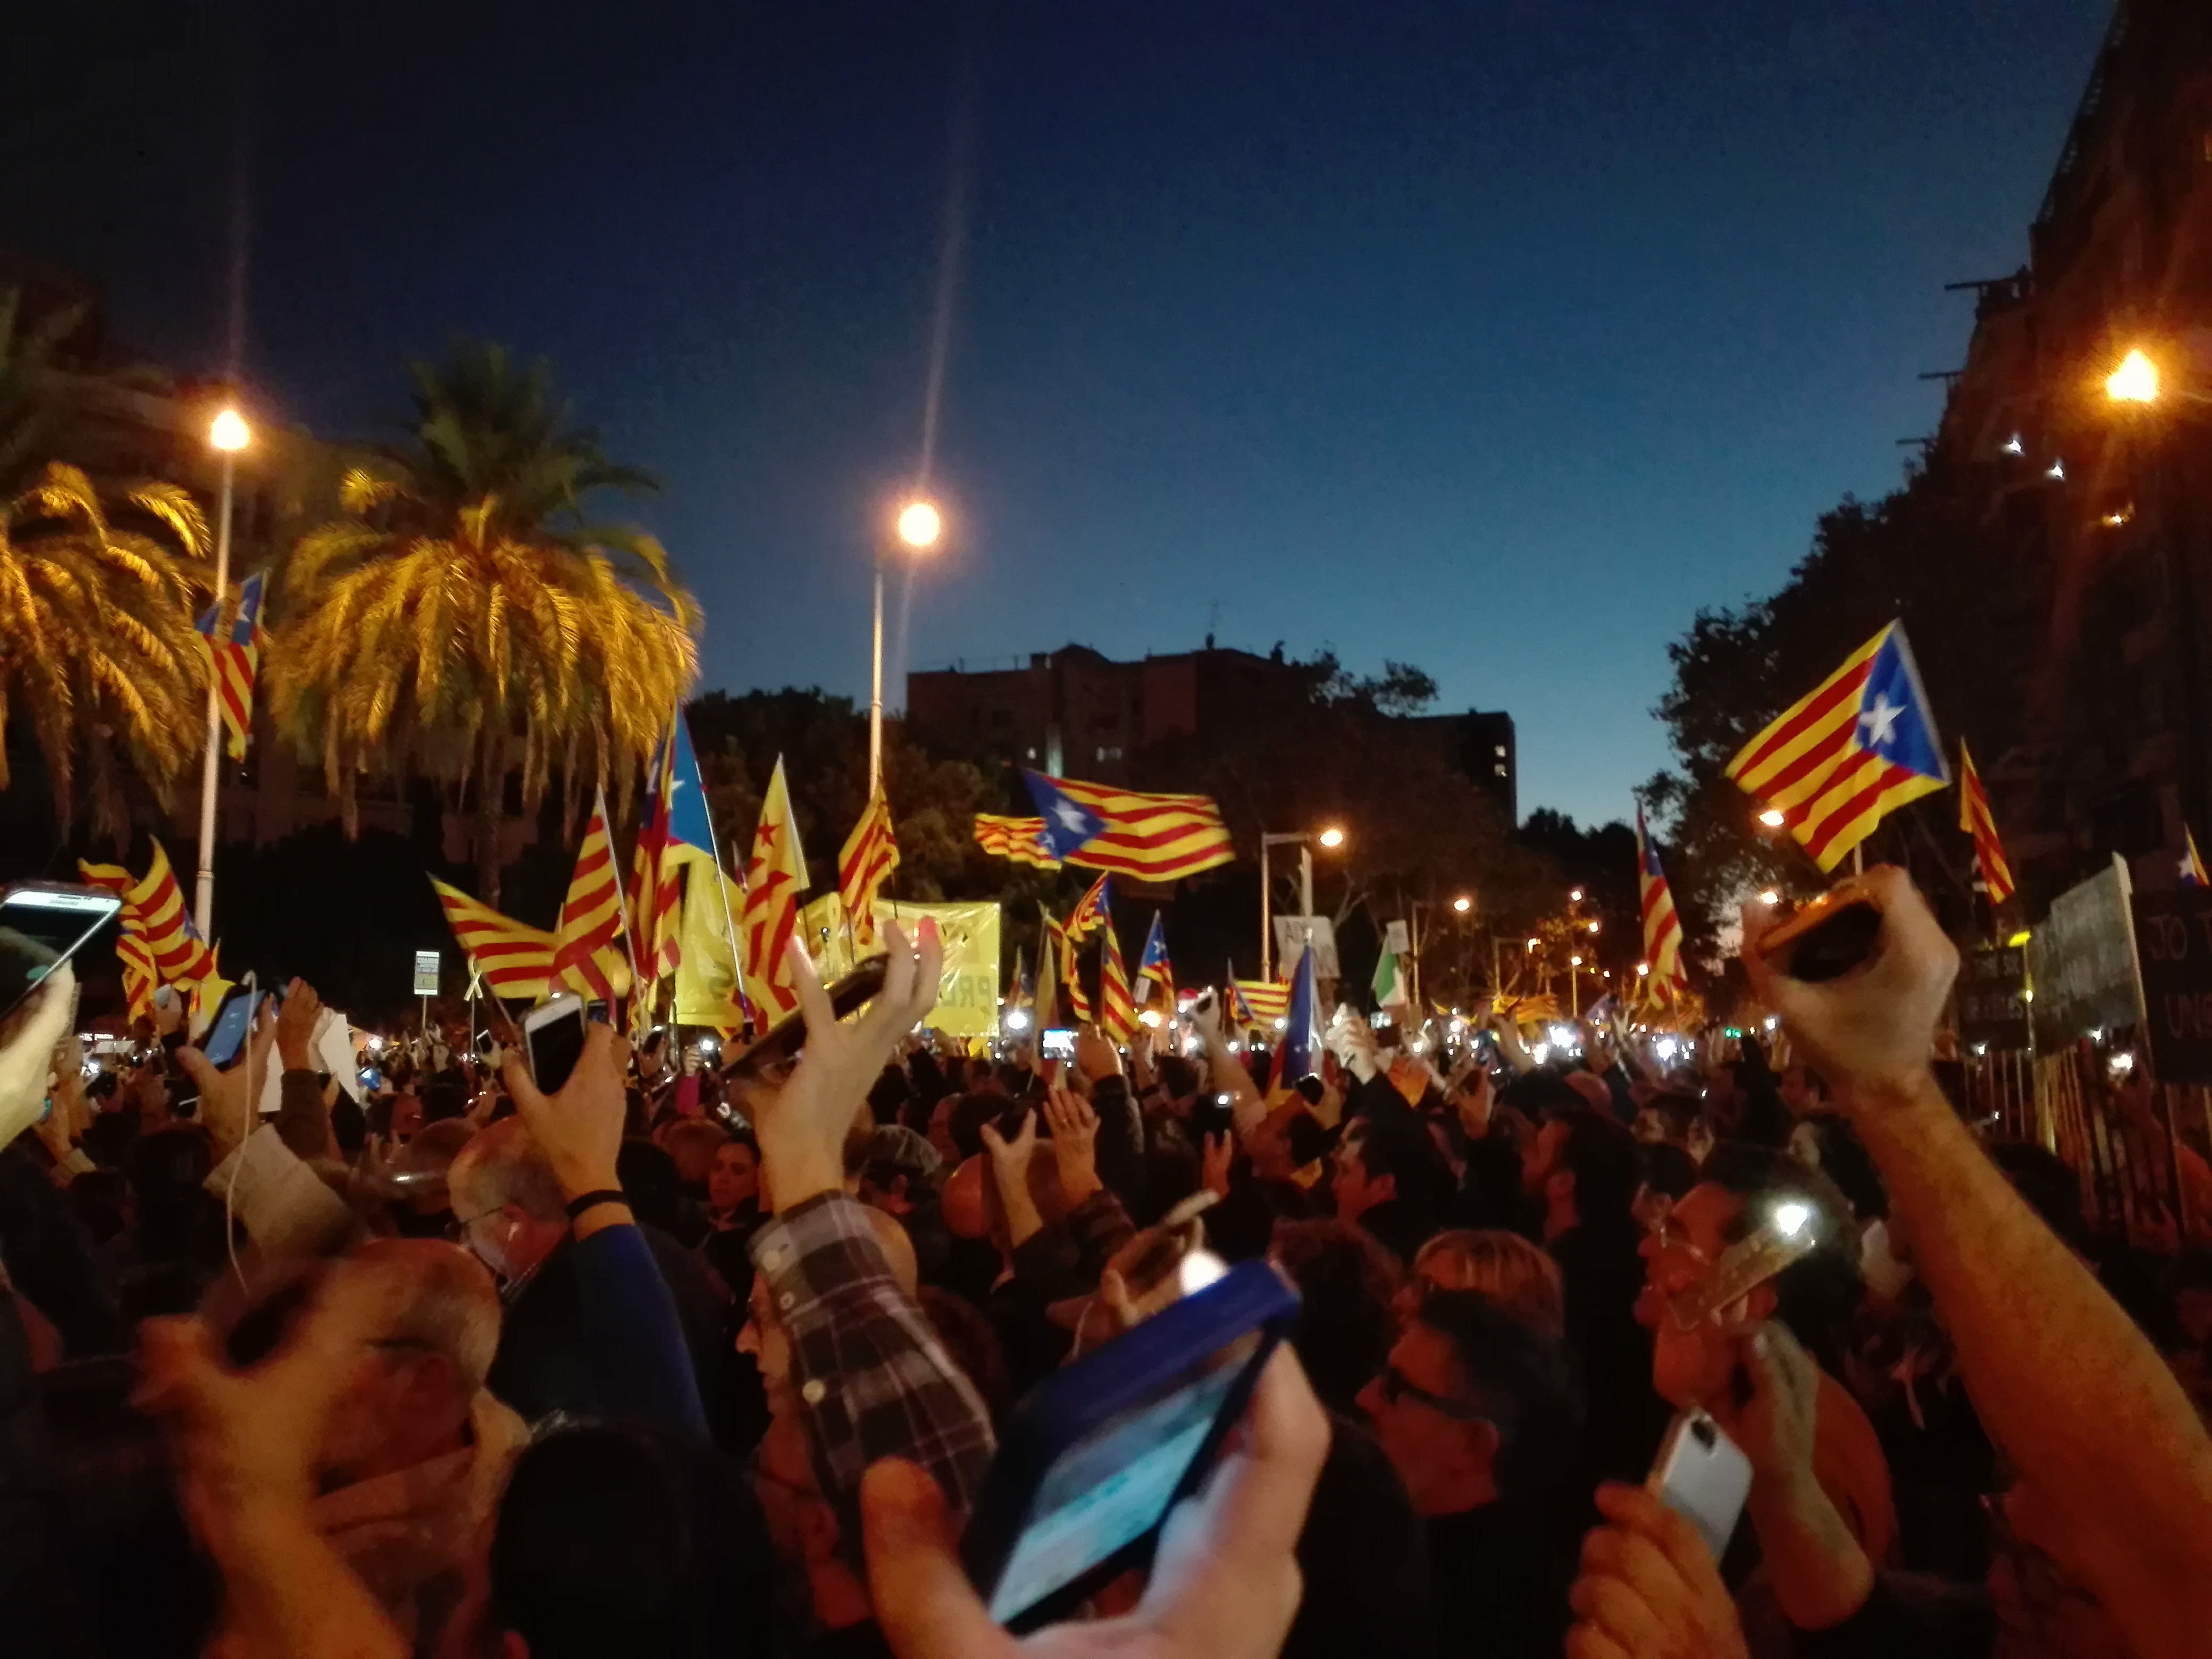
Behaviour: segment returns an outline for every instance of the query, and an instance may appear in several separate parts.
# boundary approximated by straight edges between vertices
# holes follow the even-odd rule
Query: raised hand
[[[1201,1161],[1201,1176],[1203,1187],[1224,1200],[1230,1196],[1234,1139],[1230,1132],[1223,1131],[1204,1135]]]
[[[1063,1194],[1069,1206],[1079,1205],[1102,1188],[1096,1166],[1096,1145],[1100,1119],[1087,1103],[1057,1084],[1049,1088],[1043,1112],[1052,1134],[1051,1146]]]
[[[1086,1024],[1079,1028],[1074,1042],[1073,1060],[1077,1069],[1095,1083],[1109,1076],[1120,1075],[1121,1069],[1120,1055],[1115,1045],[1104,1037],[1095,1024]]]
[[[1580,1571],[1568,1598],[1577,1620],[1565,1643],[1566,1659],[1747,1659],[1746,1643],[1731,1597],[1707,1548],[1687,1521],[1641,1488],[1610,1484],[1599,1487],[1595,1502],[1607,1523],[1593,1530],[1584,1541]]]
[[[1944,933],[1905,871],[1887,865],[1867,872],[1858,882],[1883,915],[1875,952],[1869,960],[1837,979],[1814,984],[1778,974],[1758,947],[1760,939],[1778,923],[1754,905],[1743,906],[1743,962],[1754,996],[1775,1010],[1823,1075],[1844,1085],[1838,1094],[1849,1109],[1902,1100],[1928,1073],[1936,1029],[1959,964],[1958,949]]]
[[[188,1043],[176,1050],[176,1061],[200,1091],[199,1116],[213,1138],[217,1158],[227,1155],[252,1133],[268,1073],[271,1051],[278,1046],[281,1018],[264,1000],[256,1012],[252,1035],[241,1054],[227,1068],[217,1068],[200,1048]]]
[[[286,1070],[315,1070],[314,1039],[322,1007],[318,993],[302,979],[295,977],[289,982],[276,1024],[276,1043],[280,1058]]]
[[[1055,1626],[1019,1640],[994,1624],[961,1564],[943,1493],[924,1472],[902,1461],[887,1460],[870,1468],[861,1489],[861,1512],[871,1596],[885,1639],[902,1659],[1270,1659],[1280,1650],[1299,1603],[1303,1583],[1293,1553],[1330,1439],[1329,1424],[1287,1345],[1272,1356],[1255,1391],[1246,1426],[1200,1491],[1170,1516],[1140,1601],[1124,1617]]]
[[[842,1141],[872,1087],[905,1037],[935,1007],[942,969],[942,948],[935,921],[925,919],[913,943],[894,921],[881,928],[888,956],[884,985],[858,1018],[840,1023],[811,958],[795,938],[787,953],[806,1029],[801,1057],[780,1090],[759,1091],[750,1102],[770,1194],[779,1212],[826,1192],[843,1189]]]
[[[589,1024],[580,1055],[568,1080],[550,1097],[538,1090],[519,1052],[510,1054],[501,1075],[517,1112],[550,1165],[565,1197],[572,1200],[589,1192],[620,1190],[616,1164],[623,1135],[629,1043],[604,1022]],[[584,1219],[604,1223],[611,1206],[585,1212]]]
[[[1006,1216],[1011,1244],[1017,1248],[1043,1229],[1043,1222],[1028,1184],[1028,1172],[1037,1139],[1038,1113],[1033,1109],[1023,1112],[1020,1127],[1011,1140],[1003,1137],[995,1124],[985,1122],[980,1133],[991,1164],[993,1176]]]

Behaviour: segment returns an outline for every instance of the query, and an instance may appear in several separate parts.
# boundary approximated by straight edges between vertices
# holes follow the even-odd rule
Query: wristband
[[[619,1204],[627,1206],[629,1201],[624,1193],[618,1189],[596,1189],[582,1194],[567,1203],[566,1212],[572,1224],[591,1209],[604,1204]]]

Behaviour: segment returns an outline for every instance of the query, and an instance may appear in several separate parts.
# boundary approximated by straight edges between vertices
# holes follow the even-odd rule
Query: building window
[[[1508,769],[1502,762],[1494,765],[1494,773],[1497,777],[1501,778],[1507,777]]]
[[[1035,745],[1026,747],[1026,758],[1033,763],[1037,758],[1037,752]]]
[[[1504,760],[1507,755],[1507,750],[1504,744],[1495,744],[1493,750],[1494,756],[1500,760]]]

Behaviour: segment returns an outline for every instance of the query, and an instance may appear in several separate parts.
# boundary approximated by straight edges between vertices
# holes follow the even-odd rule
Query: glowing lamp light
[[[2112,1072],[2121,1074],[2131,1073],[2136,1064],[2136,1056],[2130,1052],[2123,1051],[2111,1055],[2108,1064]]]
[[[1463,915],[1472,909],[1472,899],[1463,895],[1455,898],[1452,904],[1453,910]]]
[[[235,409],[225,408],[217,413],[211,422],[209,441],[212,447],[222,452],[236,452],[243,449],[250,444],[252,434],[248,424]]]
[[[1594,935],[1597,934],[1601,932],[1601,923],[1596,920],[1592,920],[1588,925],[1588,932]]]
[[[1155,1010],[1148,1008],[1140,1012],[1139,1017],[1141,1024],[1150,1028],[1158,1029],[1162,1023],[1162,1016]]]
[[[1534,952],[1538,947],[1540,942],[1538,939],[1532,937],[1527,940],[1525,948],[1526,951]]]
[[[1325,848],[1334,849],[1343,845],[1346,840],[1345,831],[1340,827],[1331,825],[1321,831],[1317,838],[1320,845]]]
[[[1785,1237],[1794,1237],[1800,1234],[1812,1220],[1812,1206],[1800,1200],[1790,1200],[1778,1203],[1771,1211],[1771,1224],[1776,1231]]]
[[[2139,349],[2131,349],[2104,383],[2108,398],[2116,403],[2151,404],[2158,400],[2160,390],[2160,373],[2155,364]]]
[[[2001,447],[2001,453],[2015,456],[2024,455],[2024,442],[2021,434],[2015,433]]]
[[[1786,822],[1786,816],[1780,809],[1770,808],[1759,813],[1759,822],[1767,828],[1782,828]]]
[[[1005,1023],[1008,1031],[1021,1032],[1029,1030],[1031,1024],[1031,1016],[1027,1009],[1017,1009],[1008,1012],[1005,1017]]]
[[[1650,975],[1650,968],[1649,963],[1638,963],[1636,969],[1638,977],[1646,977]]]
[[[1781,896],[1778,890],[1770,888],[1762,891],[1758,896],[1758,901],[1761,905],[1771,908],[1778,905],[1781,901]]]
[[[2062,459],[2055,459],[2049,468],[2045,471],[2045,476],[2054,480],[2063,481],[2066,476]]]
[[[1572,955],[1570,959],[1571,966],[1578,968],[1583,964],[1583,958],[1579,955]]]
[[[1273,1022],[1273,1029],[1279,1031],[1287,1031],[1288,1024],[1287,1018],[1277,1017]]]
[[[1584,890],[1579,886],[1571,890],[1569,896],[1570,902],[1577,903],[1583,902],[1584,896]]]
[[[928,501],[918,500],[909,503],[900,512],[896,522],[896,530],[901,541],[916,550],[926,550],[936,544],[942,532],[942,518],[938,507]]]

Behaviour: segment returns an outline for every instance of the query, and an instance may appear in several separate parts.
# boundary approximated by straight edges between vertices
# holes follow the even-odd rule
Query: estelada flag
[[[1054,922],[1048,915],[1045,921],[1049,941],[1056,954],[1057,980],[1066,994],[1073,1019],[1079,1024],[1088,1024],[1094,1018],[1091,999],[1082,980],[1076,957],[1076,940],[1063,924]]]
[[[507,916],[434,877],[429,878],[449,927],[469,963],[487,988],[501,998],[533,1000],[544,996],[552,969],[556,936]]]
[[[1103,925],[1101,952],[1101,1030],[1109,1041],[1120,1044],[1128,1042],[1138,1026],[1130,983],[1115,929],[1109,916]]]
[[[1639,890],[1644,957],[1650,971],[1647,978],[1655,992],[1666,993],[1686,984],[1681,957],[1682,930],[1668,884],[1662,868],[1656,844],[1650,838],[1642,806],[1638,806],[1636,822]]]
[[[1936,729],[1900,623],[1892,623],[1856,652],[1839,668],[1751,741],[1729,763],[1724,771],[1743,791],[1782,813],[1785,825],[1824,872],[1832,869],[1887,813],[1950,782]]]
[[[872,944],[876,937],[873,913],[875,896],[900,860],[886,794],[879,782],[839,855],[839,891],[856,946]]]
[[[676,972],[682,962],[681,916],[686,866],[714,866],[713,837],[704,792],[685,720],[680,708],[674,714],[648,773],[646,811],[634,854],[634,880],[629,915],[635,930],[638,971],[649,983]],[[707,901],[719,902],[719,896],[709,891]]]
[[[223,605],[221,595],[194,623],[196,642],[215,682],[219,712],[226,734],[226,752],[234,760],[243,760],[250,735],[252,703],[259,652],[265,636],[258,625],[266,574],[258,571],[241,583],[238,611],[228,631],[218,639],[220,617]]]
[[[1079,939],[1110,919],[1110,875],[1101,875],[1079,901],[1065,924],[1065,930],[1070,939]]]
[[[1142,999],[1147,981],[1157,981],[1162,988],[1167,1009],[1172,1013],[1176,1005],[1173,970],[1164,934],[1164,913],[1155,909],[1137,969],[1136,984],[1139,995]]]
[[[135,881],[123,866],[94,865],[80,860],[79,869],[88,882],[115,892],[122,901],[121,927],[124,936],[136,936],[143,945],[156,984],[196,985],[213,969],[214,959],[194,923],[162,844],[156,839],[151,842],[151,856],[146,874]]]
[[[806,868],[791,805],[782,757],[779,756],[763,799],[747,867],[742,925],[746,988],[754,1005],[771,1024],[798,1011],[799,1000],[786,954],[787,944],[798,933],[799,896],[807,887]]]
[[[1960,742],[1960,829],[1970,834],[1990,904],[2000,905],[2011,897],[2016,888],[1993,818],[1986,794],[1963,738]]]
[[[1053,869],[1061,868],[1061,861],[1046,848],[1043,840],[1044,821],[1040,817],[1027,817],[979,813],[974,817],[973,834],[976,843],[988,854],[1040,868]]]
[[[1043,819],[1042,842],[1053,856],[1068,863],[1153,881],[1170,881],[1231,861],[1233,854],[1230,836],[1212,799],[1196,794],[1146,794],[1073,780],[1053,778],[1025,769],[1023,776]]]
[[[556,932],[551,974],[554,981],[583,994],[610,1004],[630,988],[631,973],[623,952],[615,948],[624,937],[623,904],[608,826],[603,789],[595,793],[594,805]]]

